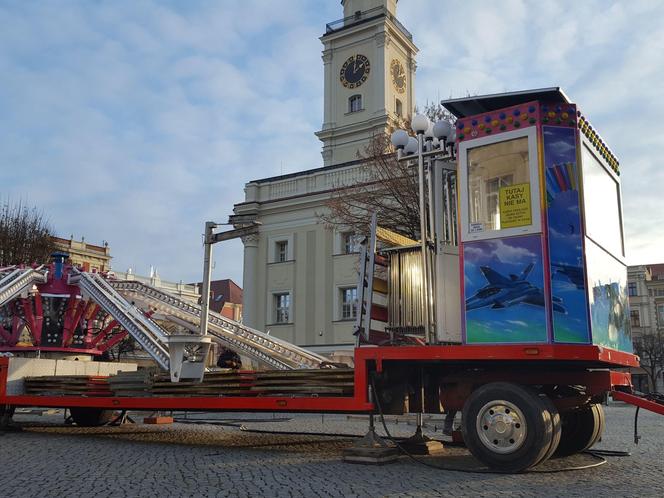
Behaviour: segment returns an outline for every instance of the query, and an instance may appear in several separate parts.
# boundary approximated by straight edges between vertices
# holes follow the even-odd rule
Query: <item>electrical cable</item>
[[[507,474],[510,472],[504,472],[488,469],[470,469],[455,467],[434,465],[426,461],[420,459],[411,454],[396,441],[390,434],[385,421],[382,409],[375,385],[375,380],[373,374],[371,377],[371,384],[374,394],[376,405],[378,409],[382,425],[389,440],[396,445],[398,449],[415,462],[425,466],[439,470],[444,470],[465,473]],[[579,470],[584,470],[597,467],[607,463],[607,460],[600,455],[586,450],[584,453],[600,460],[594,463],[585,465],[546,470],[528,470],[521,473],[554,473]]]

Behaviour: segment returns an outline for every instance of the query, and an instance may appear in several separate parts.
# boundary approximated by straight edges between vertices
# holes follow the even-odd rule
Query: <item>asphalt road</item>
[[[493,497],[497,496],[606,497],[664,497],[664,417],[641,411],[639,425],[642,438],[639,446],[633,443],[633,406],[614,404],[606,409],[607,430],[598,448],[631,451],[630,457],[609,458],[606,464],[591,469],[550,473],[534,472],[518,475],[454,472],[423,465],[404,456],[396,463],[383,466],[354,465],[340,461],[343,449],[353,443],[354,438],[242,431],[240,425],[254,430],[364,434],[367,421],[360,417],[322,415],[188,414],[189,419],[215,419],[217,425],[177,423],[169,426],[131,425],[90,429],[63,425],[63,414],[40,415],[18,414],[15,418],[23,427],[23,431],[0,434],[0,497],[66,497],[263,496],[276,497],[345,496],[454,496]],[[431,466],[451,466],[473,470],[481,467],[465,450],[449,447],[446,456],[423,458]],[[553,462],[539,470],[551,470],[594,463],[596,459],[583,455]],[[414,428],[403,417],[396,422],[389,420],[388,429],[396,435],[410,435]],[[434,437],[440,438],[441,418],[427,421],[426,431]]]

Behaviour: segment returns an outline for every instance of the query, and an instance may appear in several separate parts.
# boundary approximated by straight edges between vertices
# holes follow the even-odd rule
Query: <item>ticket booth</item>
[[[458,222],[462,341],[468,344],[562,343],[567,344],[594,344],[631,352],[624,243],[618,161],[584,116],[559,88],[451,100],[443,103],[458,119],[456,126],[458,150]]]

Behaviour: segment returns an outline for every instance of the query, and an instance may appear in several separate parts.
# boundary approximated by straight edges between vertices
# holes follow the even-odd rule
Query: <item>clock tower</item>
[[[412,40],[412,36],[396,18],[397,0],[342,0],[344,19],[327,24],[325,33],[320,39],[324,46],[322,58],[324,65],[324,116],[322,128],[316,135],[323,143],[322,153],[325,166],[334,165],[356,160],[358,151],[362,151],[372,136],[389,131],[392,124],[400,118],[411,115],[414,105],[415,56],[418,50]]]

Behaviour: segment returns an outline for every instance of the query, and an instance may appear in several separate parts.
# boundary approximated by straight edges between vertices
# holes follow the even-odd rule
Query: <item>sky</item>
[[[320,143],[314,134],[322,125],[323,86],[320,38],[327,23],[343,17],[339,0],[159,1],[155,0],[75,1],[42,0],[37,2],[0,0],[0,201],[25,201],[43,210],[58,235],[111,246],[113,269],[146,275],[153,265],[164,280],[198,282],[202,273],[202,233],[205,220],[225,223],[235,204],[244,200],[243,184],[251,180],[323,166]],[[452,97],[559,86],[575,101],[621,161],[626,250],[629,264],[664,262],[664,169],[656,166],[664,153],[664,3],[648,1],[525,1],[401,0],[396,15],[412,34],[418,47],[416,83],[417,105]],[[242,283],[242,243],[234,240],[215,245],[213,278],[229,278]]]

